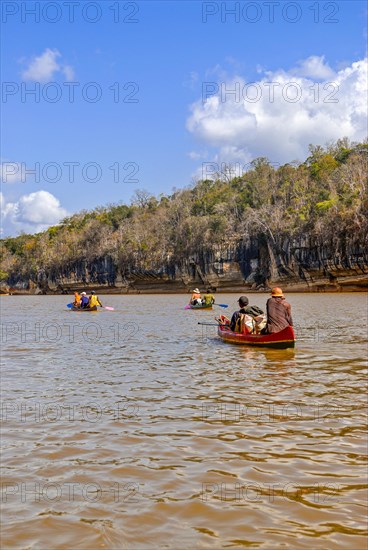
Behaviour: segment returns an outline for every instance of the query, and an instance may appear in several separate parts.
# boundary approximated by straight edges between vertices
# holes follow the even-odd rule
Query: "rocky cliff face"
[[[110,257],[99,258],[89,262],[81,260],[62,268],[38,272],[37,276],[21,277],[13,277],[5,291],[35,294],[69,293],[75,290],[93,290],[109,293],[136,293],[185,292],[197,286],[204,290],[207,286],[217,291],[230,292],[261,291],[277,285],[288,291],[357,291],[366,290],[368,286],[368,254],[359,244],[355,243],[337,247],[327,243],[320,245],[313,243],[306,237],[302,237],[297,240],[281,239],[277,242],[271,242],[261,235],[260,237],[241,241],[222,247],[216,247],[199,251],[191,256],[180,260],[169,258],[164,265],[152,265],[148,268],[141,265],[119,265]]]

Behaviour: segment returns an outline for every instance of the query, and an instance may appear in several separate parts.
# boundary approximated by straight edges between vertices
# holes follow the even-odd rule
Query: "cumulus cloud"
[[[50,226],[59,223],[61,219],[67,215],[67,211],[61,207],[60,202],[56,197],[47,191],[41,190],[27,195],[23,195],[15,202],[7,202],[1,192],[0,195],[1,212],[2,224],[2,234],[9,235],[13,235],[23,231],[29,233],[36,233],[45,230]]]
[[[67,81],[71,81],[73,80],[75,75],[74,70],[70,65],[65,65],[62,67],[62,71]]]
[[[325,63],[325,56],[311,56],[305,60],[301,61],[298,65],[292,72],[297,75],[314,79],[319,80],[323,80],[335,78],[336,74],[328,64],[329,63]]]
[[[191,106],[191,114],[187,121],[187,128],[195,137],[214,149],[214,160],[221,162],[248,162],[257,156],[267,156],[271,161],[283,163],[298,159],[302,160],[307,156],[309,143],[320,144],[346,136],[357,141],[365,139],[367,131],[366,123],[367,111],[366,83],[367,59],[356,61],[350,66],[335,72],[326,64],[324,57],[313,56],[300,63],[297,69],[268,72],[256,82],[248,83],[240,76],[222,82],[210,83],[206,89],[210,90],[209,97],[201,99]]]
[[[28,68],[23,71],[22,76],[24,80],[28,80],[40,82],[47,82],[53,79],[55,74],[60,73],[64,74],[66,80],[73,80],[74,76],[74,71],[71,66],[60,62],[61,54],[57,49],[51,49],[47,48],[41,55],[33,57],[29,64]]]

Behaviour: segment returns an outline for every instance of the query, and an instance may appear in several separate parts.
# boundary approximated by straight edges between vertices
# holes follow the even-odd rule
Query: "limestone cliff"
[[[288,291],[360,291],[368,289],[368,255],[359,244],[345,244],[343,248],[334,249],[331,243],[316,244],[309,241],[308,236],[293,240],[285,238],[273,243],[263,235],[258,237],[201,250],[189,257],[180,259],[170,258],[162,265],[140,266],[138,260],[135,265],[120,265],[109,256],[98,258],[90,262],[79,260],[62,268],[39,271],[36,276],[22,277],[12,276],[5,290],[15,293],[40,294],[69,293],[75,290],[83,290],[93,289],[101,293],[136,293],[185,292],[197,286],[203,289],[210,286],[213,290],[225,292],[261,291],[276,285],[281,286]]]

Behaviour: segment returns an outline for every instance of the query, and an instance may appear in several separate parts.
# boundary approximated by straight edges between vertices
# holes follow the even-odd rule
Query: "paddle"
[[[67,304],[68,309],[69,308],[72,308],[73,307],[73,303],[71,303]]]
[[[185,310],[190,309],[190,305],[189,304],[184,307]]]
[[[219,323],[203,322],[198,322],[199,325],[212,326],[220,326],[220,324]]]

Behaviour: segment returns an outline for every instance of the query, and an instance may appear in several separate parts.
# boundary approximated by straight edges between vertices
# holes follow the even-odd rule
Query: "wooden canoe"
[[[295,345],[295,334],[293,328],[290,326],[279,332],[265,335],[249,334],[243,334],[234,332],[227,326],[219,325],[218,330],[218,335],[226,342],[237,344],[284,349],[285,348],[293,348]]]
[[[192,309],[213,309],[212,304],[208,305],[204,304],[205,305],[200,305],[196,304],[196,305],[189,304],[191,310]]]
[[[94,306],[90,308],[82,308],[74,307],[74,305],[71,309],[72,311],[83,312],[88,312],[97,311],[97,306]]]

